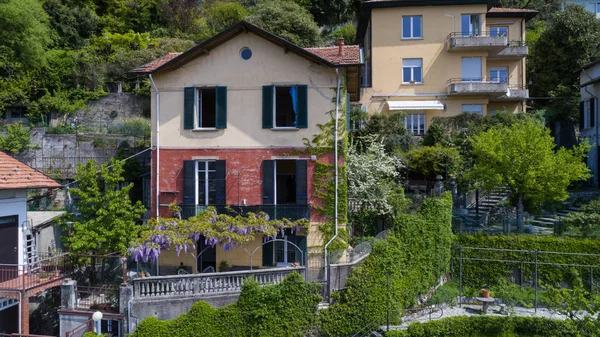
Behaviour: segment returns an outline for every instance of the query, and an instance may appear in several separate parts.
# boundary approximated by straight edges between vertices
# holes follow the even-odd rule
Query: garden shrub
[[[528,252],[487,251],[463,249],[462,254],[464,258],[480,258],[535,262],[535,251],[560,252],[591,254],[600,254],[600,241],[592,239],[553,237],[548,236],[540,237],[528,235],[488,235],[479,233],[471,235],[460,235],[456,237],[456,249],[454,249],[454,275],[458,278],[458,261],[459,251],[458,246],[469,247],[523,250]],[[538,258],[538,284],[544,284],[554,286],[570,284],[575,277],[581,277],[585,281],[589,280],[589,267],[564,267],[548,265],[542,263],[552,263],[590,265],[599,265],[598,258],[594,256],[588,256],[545,254],[539,253]],[[509,263],[478,261],[463,261],[462,267],[463,273],[463,286],[479,287],[486,285],[493,287],[504,283],[508,281],[519,282],[521,262]],[[534,263],[523,263],[523,283],[533,285]]]
[[[425,292],[436,283],[447,270],[451,256],[452,233],[451,228],[451,212],[452,202],[449,192],[439,199],[434,198],[426,199],[417,214],[408,214],[397,217],[392,234],[385,240],[380,240],[376,242],[370,255],[353,272],[348,279],[344,291],[332,294],[334,302],[328,310],[322,310],[322,326],[321,333],[326,336],[351,336],[376,319],[383,319],[389,303],[396,319],[400,310],[413,305],[418,295]]]
[[[190,311],[171,321],[160,321],[153,317],[147,318],[139,324],[132,337],[176,336],[181,337],[203,337],[282,336],[305,336],[317,323],[317,307],[321,300],[320,291],[321,285],[305,282],[299,273],[291,273],[282,282],[276,285],[261,286],[253,279],[247,279],[242,287],[242,292],[238,302],[218,309],[213,308],[209,303],[202,301],[195,303]]]
[[[140,137],[150,137],[151,131],[150,120],[145,118],[138,117],[134,117],[126,120],[122,122],[117,122],[110,126],[108,132],[114,134],[120,134],[129,136]]]
[[[600,326],[597,321],[586,321],[556,320],[538,317],[510,317],[488,316],[459,316],[422,323],[410,324],[406,330],[391,331],[385,334],[386,337],[472,337],[487,336],[494,337],[517,336],[572,337],[597,336]]]

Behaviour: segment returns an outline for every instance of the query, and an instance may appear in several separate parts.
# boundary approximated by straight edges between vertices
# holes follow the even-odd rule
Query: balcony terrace
[[[485,78],[454,78],[447,81],[448,95],[487,95],[491,97],[498,97],[506,94],[508,89],[508,84],[504,82],[493,79]]]
[[[522,41],[510,41],[507,47],[504,48],[495,53],[490,53],[487,59],[501,59],[505,60],[512,59],[521,59],[528,56],[528,46]]]
[[[483,51],[498,52],[506,48],[509,45],[507,36],[491,36],[489,32],[483,32],[475,34],[458,32],[453,32],[448,35],[447,40],[447,51]]]
[[[26,292],[31,296],[44,290],[60,285],[63,279],[71,274],[71,266],[70,261],[65,254],[38,253],[39,260],[33,263],[20,265],[16,264],[4,264],[0,265],[0,297],[4,297],[3,292],[10,292],[19,291]]]
[[[509,84],[507,92],[503,95],[499,96],[494,96],[490,97],[490,102],[496,102],[517,101],[521,101],[525,100],[529,98],[529,92],[525,85]]]

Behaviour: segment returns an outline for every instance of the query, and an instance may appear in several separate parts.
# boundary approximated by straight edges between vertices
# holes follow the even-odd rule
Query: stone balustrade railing
[[[296,268],[275,268],[259,270],[232,272],[210,273],[184,275],[162,276],[133,279],[133,298],[160,298],[178,296],[183,296],[206,295],[239,292],[245,280],[249,277],[253,276],[256,281],[261,285],[280,283],[287,275],[295,271],[304,276],[305,270],[304,266]]]

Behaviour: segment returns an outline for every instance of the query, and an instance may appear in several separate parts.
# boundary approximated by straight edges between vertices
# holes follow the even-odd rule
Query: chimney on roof
[[[344,55],[344,38],[342,37],[341,36],[338,40],[339,51],[338,55],[343,57]]]

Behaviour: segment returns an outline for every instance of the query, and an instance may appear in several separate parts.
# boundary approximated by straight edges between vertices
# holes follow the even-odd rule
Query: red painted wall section
[[[281,159],[308,159],[308,188],[309,204],[319,203],[314,197],[314,182],[315,162],[310,159],[311,155],[299,155],[293,154],[293,148],[266,148],[264,149],[188,149],[182,150],[160,149],[160,205],[179,204],[183,203],[183,164],[185,160],[203,159],[226,160],[226,202],[230,205],[241,205],[246,198],[246,205],[261,205],[263,200],[262,181],[262,164],[264,160]],[[151,211],[152,217],[156,217],[156,150],[152,155],[151,204]],[[334,162],[333,153],[317,156],[317,161],[330,164]],[[164,217],[171,216],[168,206],[160,206],[160,216]],[[323,221],[317,217],[317,211],[311,211],[311,221]]]

